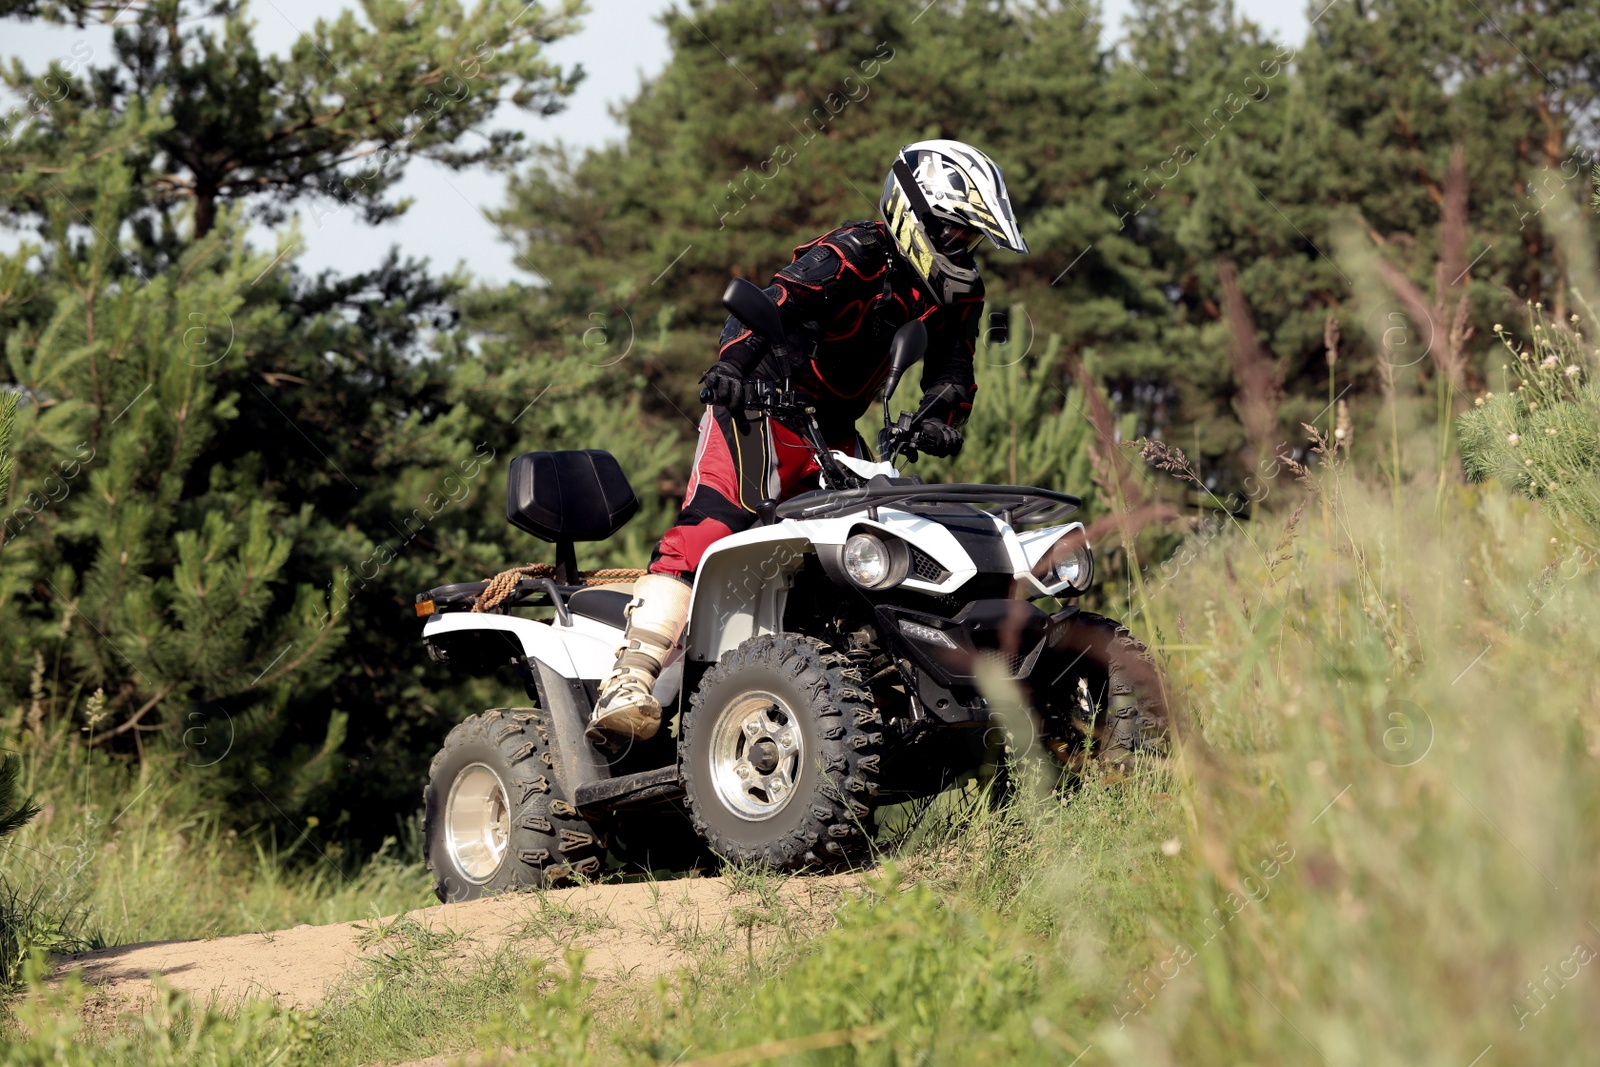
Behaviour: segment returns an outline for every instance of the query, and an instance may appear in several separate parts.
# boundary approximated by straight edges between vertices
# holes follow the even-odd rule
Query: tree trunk
[[[194,227],[195,225],[194,240],[198,241],[207,236],[214,226],[216,211],[216,194],[214,190],[197,189],[195,203]]]

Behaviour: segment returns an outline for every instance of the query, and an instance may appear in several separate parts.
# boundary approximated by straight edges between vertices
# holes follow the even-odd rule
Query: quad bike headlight
[[[1047,588],[1064,586],[1060,593],[1080,595],[1088,590],[1093,578],[1093,555],[1083,529],[1077,528],[1067,532],[1050,547],[1033,569],[1034,576]]]
[[[844,569],[850,580],[862,588],[875,590],[889,588],[903,580],[908,569],[909,553],[904,543],[894,539],[887,540],[870,533],[855,533],[845,542],[842,559]]]

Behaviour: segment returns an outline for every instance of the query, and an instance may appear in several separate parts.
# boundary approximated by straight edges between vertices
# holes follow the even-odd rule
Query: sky
[[[413,198],[413,206],[401,217],[375,227],[362,224],[352,211],[329,215],[327,205],[300,211],[301,244],[295,255],[302,270],[353,272],[375,267],[394,244],[407,256],[429,259],[437,270],[462,265],[484,282],[538,281],[512,264],[513,250],[484,213],[503,202],[503,176],[482,171],[454,172],[425,160],[411,163],[394,194]],[[587,74],[561,114],[540,119],[508,107],[496,113],[496,125],[524,131],[530,140],[585,148],[621,138],[622,128],[610,112],[637,92],[642,82],[660,71],[668,58],[667,37],[654,16],[672,7],[672,0],[591,0],[581,31],[550,46],[549,58],[567,68],[580,63]],[[38,70],[85,41],[99,62],[110,53],[110,32],[102,28],[52,27],[0,19],[0,59],[20,58],[29,69]],[[297,35],[336,8],[326,0],[259,0],[251,5],[259,48],[283,53]],[[1235,0],[1238,11],[1278,39],[1298,44],[1306,34],[1307,14],[1290,0]],[[1122,19],[1131,11],[1131,0],[1102,0],[1109,44],[1121,35]],[[0,228],[0,248],[14,248],[21,235]],[[260,233],[263,244],[272,241],[271,234]]]

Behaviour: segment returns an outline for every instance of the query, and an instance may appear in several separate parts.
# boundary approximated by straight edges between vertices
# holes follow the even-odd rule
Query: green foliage
[[[111,66],[60,71],[34,88],[61,90],[9,122],[0,205],[14,224],[36,226],[42,241],[0,258],[0,336],[4,336],[6,392],[20,398],[12,447],[17,469],[0,514],[0,599],[13,623],[0,632],[0,705],[37,745],[62,725],[91,745],[143,757],[148,746],[183,750],[184,773],[206,781],[237,827],[303,831],[302,815],[324,813],[321,844],[373,848],[416,808],[416,788],[443,722],[500,694],[496,683],[461,683],[417,662],[413,594],[445,580],[488,576],[529,551],[495,512],[504,463],[515,452],[552,443],[591,447],[630,409],[626,389],[564,347],[537,355],[494,339],[491,320],[469,337],[457,334],[464,278],[438,278],[396,256],[364,275],[308,279],[295,270],[293,230],[268,251],[246,245],[244,218],[277,218],[296,198],[333,196],[377,217],[397,209],[382,193],[414,152],[460,166],[512,158],[514,143],[495,137],[484,150],[451,147],[486,122],[500,99],[548,111],[572,81],[539,58],[539,45],[570,29],[574,3],[555,14],[502,3],[367,6],[366,27],[349,11],[298,41],[285,61],[255,54],[242,8],[222,4],[215,20],[190,18],[200,7],[163,2],[125,8]],[[641,436],[620,453],[653,482],[678,444]],[[8,9],[21,17],[99,16],[99,7],[21,4]],[[643,533],[605,550],[644,556]],[[489,317],[510,304],[487,295],[471,307]],[[192,229],[180,227],[184,199],[195,199]],[[650,522],[664,526],[665,508],[652,500]],[[346,78],[322,76],[330,54]]]
[[[56,270],[85,284],[52,292],[53,312],[38,325],[12,317],[7,349],[14,383],[28,402],[17,412],[17,474],[0,541],[6,556],[0,595],[14,621],[3,637],[12,667],[3,675],[13,696],[39,683],[32,700],[52,722],[75,715],[90,692],[103,690],[106,727],[90,734],[91,744],[139,735],[162,722],[174,741],[192,725],[221,715],[270,744],[266,720],[280,713],[288,694],[270,672],[273,667],[305,667],[312,677],[343,633],[339,625],[318,626],[317,579],[287,570],[292,552],[313,530],[312,515],[248,491],[213,465],[221,430],[238,417],[239,391],[199,352],[191,308],[201,307],[240,326],[268,327],[280,313],[242,295],[269,257],[247,255],[234,236],[231,249],[203,267],[204,253],[132,287],[116,281],[109,238],[127,204],[125,170],[104,162],[103,225],[89,244],[63,243],[54,248]],[[29,662],[49,649],[49,677],[24,682]],[[300,646],[285,664],[272,661],[291,642]]]
[[[8,391],[0,393],[0,498],[9,499],[10,482],[14,468],[14,461],[11,451],[11,437],[14,425],[17,405],[17,397],[15,393]]]
[[[1505,331],[1497,331],[1510,361],[1502,367],[1503,393],[1490,392],[1476,400],[1474,409],[1459,416],[1457,429],[1463,467],[1469,479],[1479,482],[1494,479],[1546,502],[1554,514],[1569,517],[1588,527],[1589,536],[1600,530],[1600,387],[1595,386],[1595,350],[1583,337],[1576,313],[1567,323],[1549,321],[1539,306],[1530,311],[1531,338],[1523,345]]]
[[[375,0],[316,23],[282,58],[257,52],[245,4],[228,0],[152,0],[116,6],[42,0],[5,0],[0,16],[81,22],[91,15],[117,19],[110,66],[94,66],[93,49],[81,42],[71,59],[34,76],[14,60],[5,84],[33,106],[12,110],[3,127],[14,161],[0,181],[0,204],[15,217],[59,212],[66,203],[93,199],[89,173],[71,164],[59,177],[45,177],[89,141],[127,125],[141,128],[124,156],[133,176],[132,222],[144,241],[176,257],[184,241],[174,230],[176,209],[192,206],[193,240],[207,237],[225,205],[247,201],[267,223],[282,223],[289,203],[309,198],[360,211],[369,223],[397,215],[408,206],[385,198],[413,157],[431,158],[453,168],[516,160],[518,135],[493,133],[480,148],[462,149],[457,142],[486,123],[503,99],[536,112],[557,111],[582,71],[564,73],[541,55],[542,46],[574,30],[582,0],[562,0],[556,12],[508,0],[480,0],[469,10],[456,0],[412,4]]]
[[[498,1010],[478,1031],[479,1047],[525,1049],[521,1062],[540,1067],[584,1067],[597,1062],[591,1040],[595,1015],[591,1001],[597,983],[584,975],[584,950],[570,944],[565,951],[566,973],[551,982],[542,963],[525,974],[510,1009]]]

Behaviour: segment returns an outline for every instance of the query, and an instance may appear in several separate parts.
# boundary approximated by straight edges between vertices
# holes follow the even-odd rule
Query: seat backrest
[[[507,494],[507,518],[511,525],[551,542],[599,541],[611,536],[634,516],[641,506],[616,458],[604,450],[578,451],[532,452],[513,458],[508,471]]]

